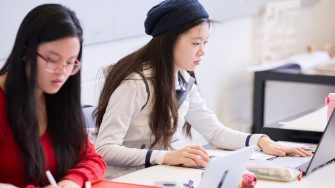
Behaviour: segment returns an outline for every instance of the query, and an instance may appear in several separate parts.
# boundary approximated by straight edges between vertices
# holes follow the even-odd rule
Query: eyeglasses
[[[81,65],[80,61],[77,59],[73,62],[69,62],[68,60],[65,64],[61,61],[59,60],[55,61],[41,55],[42,54],[36,53],[38,57],[39,57],[45,61],[46,63],[46,71],[51,73],[55,73],[60,71],[64,66],[66,74],[73,75],[77,73],[80,69]]]

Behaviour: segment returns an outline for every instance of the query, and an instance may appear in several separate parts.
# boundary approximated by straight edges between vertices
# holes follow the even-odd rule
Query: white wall
[[[253,74],[245,70],[250,66],[257,64],[257,39],[260,16],[232,20],[214,25],[214,30],[211,34],[207,48],[207,53],[197,71],[197,75],[201,92],[203,96],[207,101],[210,108],[218,115],[219,119],[228,126],[247,131],[251,124],[252,92]],[[83,70],[84,75],[83,90],[83,103],[88,104],[95,104],[100,90],[94,81],[98,67],[107,64],[112,63],[126,54],[138,48],[148,41],[151,37],[137,37],[104,44],[85,47],[84,63],[86,63]],[[296,47],[298,51],[303,52],[308,44],[313,43],[320,46],[327,42],[335,43],[335,11],[331,8],[335,8],[335,1],[329,0],[320,0],[315,6],[303,8],[300,13],[298,27],[303,31]],[[316,91],[316,93],[308,92],[308,99],[320,100],[319,91],[329,90],[329,87],[323,88],[318,87],[317,90],[308,88],[307,91]],[[274,101],[281,96],[280,92],[271,92],[271,84],[269,88],[271,96],[269,100]],[[286,110],[285,105],[280,112],[268,112],[268,114],[278,114],[284,116],[282,112]],[[288,86],[283,86],[283,90],[288,90]],[[270,122],[271,118],[269,115],[267,117]],[[278,88],[278,83],[277,85],[272,88]],[[301,86],[303,91],[305,86]],[[287,103],[290,103],[289,98]],[[296,86],[293,88],[300,88]]]
[[[267,85],[267,91],[265,111],[265,124],[267,124],[278,121],[293,114],[298,114],[307,110],[310,110],[324,104],[324,99],[328,92],[335,92],[335,87],[333,86],[309,84],[286,83],[280,82],[269,82]],[[334,12],[335,5],[335,1],[331,0],[322,0],[313,7],[306,7],[301,10],[297,21],[298,31],[301,35],[298,39],[298,44],[294,47],[299,51],[304,51],[309,44],[313,44],[318,48],[323,48],[326,43],[335,44],[335,10]]]
[[[137,37],[119,40],[112,42],[93,45],[88,45],[84,46],[83,51],[83,57],[82,61],[83,65],[82,70],[82,103],[85,104],[96,105],[97,103],[100,92],[103,86],[104,77],[102,72],[104,67],[108,65],[117,62],[121,58],[135,50],[139,48],[150,40],[150,37],[146,36]]]
[[[207,49],[207,55],[203,58],[203,62],[197,70],[198,81],[202,95],[207,101],[209,106],[227,126],[235,127],[241,130],[247,130],[251,123],[252,95],[252,87],[253,77],[252,73],[245,71],[249,66],[257,64],[257,31],[259,27],[259,17],[249,17],[246,18],[227,21],[216,25],[214,30],[210,37]],[[89,45],[84,47],[83,60],[83,71],[82,100],[83,104],[96,104],[102,83],[98,81],[101,79],[101,67],[115,62],[125,55],[140,47],[151,38],[143,35],[142,37],[129,38],[101,44]],[[307,44],[312,43],[321,45],[327,42],[335,43],[335,24],[334,20],[335,16],[335,1],[331,0],[321,0],[315,6],[303,8],[299,20],[298,26],[303,32],[296,48],[302,52]],[[314,99],[314,95],[319,96],[318,91],[311,89],[317,93],[309,92],[309,99]],[[280,98],[280,94],[275,93],[270,98]]]

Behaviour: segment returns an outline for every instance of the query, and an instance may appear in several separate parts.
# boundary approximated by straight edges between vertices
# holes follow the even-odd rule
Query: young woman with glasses
[[[21,24],[12,50],[0,72],[0,187],[51,187],[45,172],[49,170],[58,183],[58,187],[78,188],[83,186],[86,181],[96,181],[102,179],[106,170],[106,165],[103,159],[96,152],[93,145],[88,140],[85,130],[83,115],[81,110],[80,87],[80,73],[83,35],[81,26],[74,12],[59,4],[45,4],[35,8],[28,13]]]

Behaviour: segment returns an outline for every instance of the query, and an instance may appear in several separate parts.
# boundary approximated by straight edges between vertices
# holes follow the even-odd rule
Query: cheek
[[[37,82],[39,87],[45,82],[48,80],[48,75],[49,73],[44,70],[40,65],[38,68],[37,66],[37,72],[36,76]]]
[[[180,58],[184,63],[184,64],[186,63],[187,64],[192,61],[193,61],[193,60],[196,55],[196,53],[194,49],[190,48],[186,48],[182,50],[184,51],[183,52]]]
[[[186,55],[181,48],[175,55],[174,59],[175,65],[177,65],[179,67],[184,67],[186,62],[187,62],[187,59],[185,55]]]
[[[196,51],[194,47],[188,43],[179,41],[179,43],[177,43],[174,49],[174,61],[177,66],[182,67],[188,66],[193,60],[193,59],[196,55]]]
[[[192,56],[192,50],[189,48],[183,47],[185,48],[178,48],[178,50],[176,52],[176,59],[180,60],[184,60],[183,61],[188,58]]]

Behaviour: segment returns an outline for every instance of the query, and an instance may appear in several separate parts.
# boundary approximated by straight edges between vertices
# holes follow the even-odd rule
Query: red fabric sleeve
[[[62,179],[65,179],[73,181],[80,185],[82,187],[83,187],[86,181],[90,181],[92,183],[99,181],[103,178],[107,169],[107,167],[105,162],[101,156],[96,152],[94,147],[92,143],[88,139],[88,145],[87,143],[88,148],[86,153],[82,153],[81,159],[77,165],[73,168],[68,170],[66,174]]]

